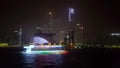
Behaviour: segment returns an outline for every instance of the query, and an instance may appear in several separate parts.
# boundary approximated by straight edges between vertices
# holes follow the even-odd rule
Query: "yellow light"
[[[8,45],[8,43],[0,43],[0,47],[7,47]]]
[[[51,43],[49,43],[48,46],[51,46]]]

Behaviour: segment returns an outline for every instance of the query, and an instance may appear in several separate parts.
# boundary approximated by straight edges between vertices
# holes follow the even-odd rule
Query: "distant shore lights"
[[[73,8],[69,8],[68,11],[68,19],[70,23],[71,21],[71,15],[74,14],[74,9]]]
[[[120,33],[111,33],[111,36],[120,36]]]

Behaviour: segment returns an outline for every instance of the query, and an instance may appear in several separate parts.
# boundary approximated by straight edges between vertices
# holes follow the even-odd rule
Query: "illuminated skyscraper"
[[[74,13],[74,9],[72,8],[68,8],[68,25],[69,29],[68,27],[68,33],[65,38],[64,40],[67,45],[71,45],[72,44],[73,46],[74,42],[74,33],[73,22],[72,17]]]

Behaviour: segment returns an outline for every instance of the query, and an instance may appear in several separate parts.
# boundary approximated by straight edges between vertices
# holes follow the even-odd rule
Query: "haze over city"
[[[0,26],[1,30],[0,31],[4,33],[10,33],[16,31],[14,30],[18,30],[21,25],[23,29],[23,33],[25,37],[26,38],[31,39],[34,33],[36,26],[41,25],[48,25],[50,21],[50,17],[48,13],[51,12],[53,13],[53,20],[54,28],[56,29],[52,30],[56,33],[57,33],[57,36],[60,36],[60,31],[65,31],[66,33],[67,24],[69,23],[68,20],[68,8],[74,8],[74,11],[75,13],[72,18],[73,19],[71,23],[75,25],[72,25],[76,27],[76,24],[79,24],[84,27],[85,31],[87,32],[87,36],[91,38],[99,36],[108,34],[114,32],[120,33],[118,32],[120,32],[119,29],[120,29],[118,19],[118,15],[119,15],[117,11],[118,11],[117,2],[115,6],[111,5],[115,2],[103,0],[84,0],[86,1],[78,0],[74,0],[76,1],[70,0],[65,0],[67,1],[59,0],[60,1],[52,0],[43,0],[37,1],[39,0],[34,1],[30,0],[16,0],[18,1],[13,0],[9,1],[5,0],[6,1],[1,1],[1,8],[0,15],[1,19],[0,21],[1,25]],[[30,41],[29,39],[28,41]]]

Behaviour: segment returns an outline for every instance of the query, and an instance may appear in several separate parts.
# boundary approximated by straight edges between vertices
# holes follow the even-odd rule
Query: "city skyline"
[[[98,0],[88,1],[90,0],[82,1],[78,0],[74,1],[70,0],[63,1],[61,0],[57,1],[53,0],[52,1],[48,0],[44,1],[45,0],[37,1],[28,0],[24,1],[25,0],[17,1],[13,1],[15,0],[9,1],[6,0],[1,2],[1,12],[0,10],[1,16],[0,15],[1,19],[0,21],[1,23],[0,27],[1,29],[0,31],[5,33],[6,32],[12,32],[19,29],[20,26],[22,26],[24,33],[27,39],[28,38],[33,36],[34,30],[37,25],[44,25],[49,23],[50,21],[49,12],[53,12],[53,20],[56,30],[54,30],[57,34],[59,30],[60,31],[65,29],[67,32],[66,28],[68,21],[68,8],[73,8],[75,9],[74,13],[75,12],[73,19],[74,26],[76,26],[76,24],[80,24],[80,25],[84,26],[85,29],[88,34],[88,35],[93,36],[97,36],[103,34],[103,35],[112,32],[120,32],[119,29],[120,29],[117,17],[117,12],[116,14],[117,9],[113,10],[114,7],[118,8],[116,6],[112,6],[112,2],[110,1],[104,1]],[[62,28],[63,26],[64,28],[64,29]]]

